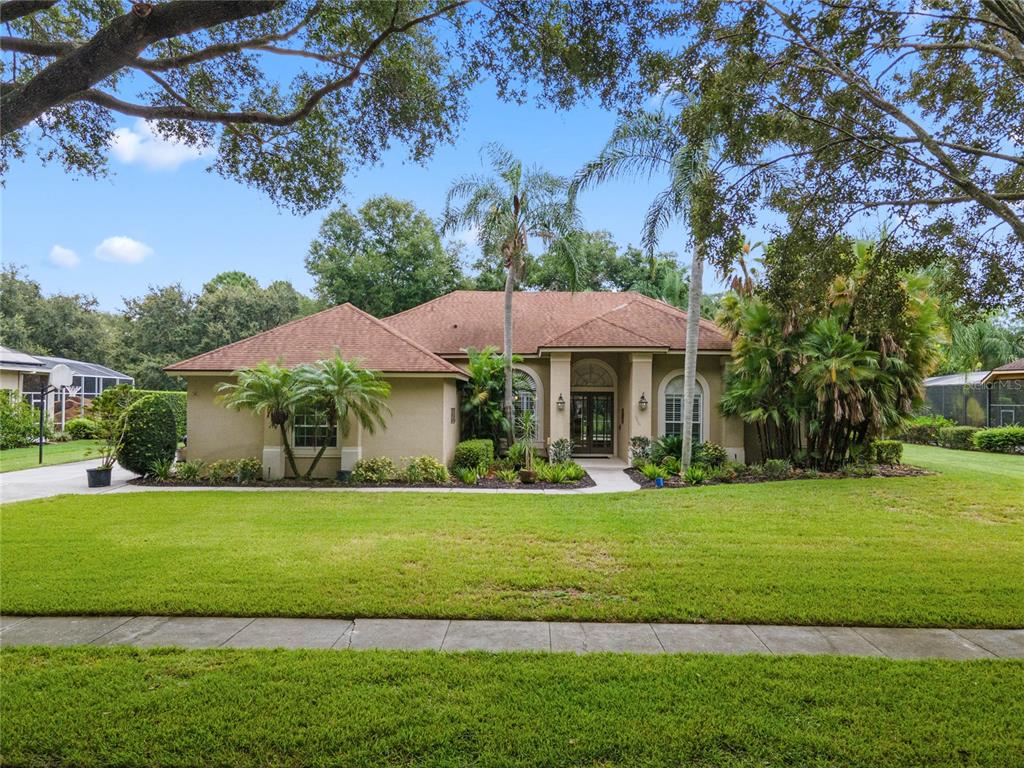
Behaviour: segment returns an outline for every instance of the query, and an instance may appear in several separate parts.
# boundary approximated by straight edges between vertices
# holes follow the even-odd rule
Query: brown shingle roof
[[[1024,378],[1024,358],[1020,358],[994,369],[984,378],[983,383],[988,383],[999,380]]]
[[[262,362],[277,362],[288,367],[332,357],[336,349],[347,359],[358,359],[365,367],[387,373],[445,373],[462,376],[462,371],[387,324],[350,304],[346,303],[291,322],[257,335],[219,348],[169,366],[165,370],[173,372],[204,371],[231,371],[252,366]]]
[[[686,313],[664,303],[633,292],[544,292],[517,292],[513,299],[514,351],[519,354],[533,355],[543,348],[587,347],[624,347],[681,350],[685,347]],[[467,347],[501,346],[503,339],[503,292],[456,291],[385,319],[387,323],[437,354],[458,355]],[[701,319],[698,349],[728,352],[732,343],[715,323]]]

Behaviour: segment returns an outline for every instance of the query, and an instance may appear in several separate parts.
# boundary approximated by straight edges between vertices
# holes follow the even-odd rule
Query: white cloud
[[[120,236],[105,238],[95,250],[96,258],[103,261],[134,264],[141,262],[147,257],[153,254],[153,249],[146,244],[128,237]]]
[[[67,268],[72,268],[77,266],[80,262],[80,258],[74,250],[55,244],[50,251],[49,258],[52,263],[57,266]]]
[[[122,162],[129,164],[138,163],[151,170],[175,170],[183,163],[208,156],[213,153],[213,148],[201,148],[188,145],[175,138],[167,138],[158,134],[150,122],[140,119],[131,127],[122,127],[114,130],[109,144],[112,155]]]

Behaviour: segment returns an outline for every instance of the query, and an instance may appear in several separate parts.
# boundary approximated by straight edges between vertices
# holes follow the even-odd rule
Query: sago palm
[[[296,372],[297,388],[303,400],[319,413],[323,414],[330,430],[340,429],[342,436],[347,435],[354,423],[372,434],[379,428],[385,427],[385,416],[390,413],[386,401],[390,394],[390,384],[382,379],[378,373],[361,367],[358,362],[345,360],[337,354],[333,358],[322,360],[311,366],[304,366]],[[328,440],[324,440],[304,476],[310,478],[326,450]]]
[[[302,394],[296,384],[296,377],[292,371],[279,365],[261,363],[253,368],[240,370],[235,373],[236,381],[223,383],[218,386],[219,400],[227,407],[234,410],[247,410],[269,419],[272,426],[280,430],[284,452],[291,472],[295,477],[299,475],[288,432],[288,424],[292,420],[296,407],[302,402]]]
[[[574,288],[580,267],[579,252],[579,216],[568,197],[568,180],[534,168],[524,168],[522,162],[498,144],[490,144],[485,148],[494,176],[467,176],[456,181],[448,191],[442,229],[446,233],[468,228],[476,229],[479,246],[486,252],[499,254],[506,269],[504,305],[504,338],[505,380],[503,403],[507,436],[512,441],[513,407],[513,298],[516,285],[522,273],[531,238],[538,238],[563,265],[570,287]]]
[[[663,231],[673,221],[679,219],[689,223],[693,237],[685,350],[681,465],[684,471],[689,466],[692,453],[692,425],[704,258],[704,243],[694,222],[703,209],[702,191],[713,174],[711,161],[714,145],[711,138],[697,143],[691,142],[683,132],[680,118],[663,112],[641,112],[622,119],[617,125],[610,139],[595,159],[587,164],[576,174],[571,189],[573,196],[583,189],[623,176],[646,179],[659,175],[667,176],[668,184],[655,198],[647,212],[643,229],[642,242],[648,253],[653,255]]]

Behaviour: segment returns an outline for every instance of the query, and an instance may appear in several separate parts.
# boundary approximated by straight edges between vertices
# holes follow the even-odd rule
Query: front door
[[[613,401],[613,392],[576,392],[571,394],[571,432],[574,450],[578,454],[608,454],[613,452],[613,424],[614,420]]]

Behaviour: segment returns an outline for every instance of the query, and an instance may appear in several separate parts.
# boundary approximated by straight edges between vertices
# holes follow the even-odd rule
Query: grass
[[[0,507],[3,542],[1,609],[12,614],[164,614],[315,616],[379,616],[991,627],[1024,627],[1024,458],[908,446],[907,460],[942,471],[939,475],[911,478],[794,481],[595,496],[522,496],[289,492],[170,492],[61,497]]]
[[[99,446],[102,441],[92,440],[77,440],[66,442],[44,444],[44,458],[43,465],[54,465],[85,460],[90,457],[86,455],[89,450]],[[38,445],[0,451],[0,473],[33,468],[39,466],[38,459]]]
[[[577,766],[872,766],[946,765],[1003,766],[1018,764],[1024,755],[1024,662],[919,662],[817,657],[568,655],[558,654],[438,654],[430,652],[202,651],[82,648],[66,649],[27,648],[2,651],[4,716],[0,724],[5,764],[25,766],[162,765],[301,766],[428,765]]]

